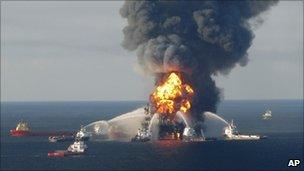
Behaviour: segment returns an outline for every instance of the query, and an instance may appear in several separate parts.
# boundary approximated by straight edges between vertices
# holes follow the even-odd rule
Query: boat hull
[[[227,138],[227,140],[257,140],[261,139],[260,136],[256,135],[234,135],[232,136]]]
[[[30,134],[30,132],[29,131],[17,130],[13,129],[15,130],[10,130],[10,135],[16,137],[29,136]]]
[[[38,132],[19,130],[12,129],[11,131],[10,129],[10,135],[14,137],[18,137],[31,136],[64,136],[62,135],[68,136],[72,136],[75,134],[72,132]]]
[[[131,142],[145,142],[150,141],[150,138],[139,138],[135,137],[131,139]]]
[[[67,151],[53,151],[48,153],[48,157],[64,157],[66,152]]]
[[[83,152],[71,152],[67,150],[61,150],[63,151],[59,150],[61,151],[52,151],[48,153],[48,157],[63,157],[77,155],[81,155],[85,153]]]

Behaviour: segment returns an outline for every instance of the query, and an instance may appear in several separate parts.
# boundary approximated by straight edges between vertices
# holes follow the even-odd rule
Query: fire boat
[[[264,139],[267,137],[265,136],[255,135],[251,135],[239,134],[236,130],[236,126],[234,124],[233,119],[230,124],[229,122],[228,128],[227,126],[224,131],[224,135],[222,136],[224,136],[226,140],[255,140]]]
[[[150,140],[151,138],[151,133],[146,129],[139,129],[136,135],[131,140],[131,142],[146,142]]]
[[[72,141],[76,139],[76,140],[81,141],[86,141],[90,139],[91,135],[91,134],[87,132],[83,126],[81,124],[81,126],[80,130],[75,134],[77,135],[63,135],[53,136],[49,136],[49,142],[61,142]]]
[[[60,150],[52,151],[48,153],[48,157],[62,157],[74,155],[79,155],[84,154],[87,148],[87,145],[83,142],[85,141],[80,141],[76,140],[74,143],[69,146],[67,150]]]
[[[76,134],[75,138],[78,140],[82,141],[86,141],[90,139],[91,135],[91,134],[87,132],[83,126],[81,124],[81,128],[80,129]]]

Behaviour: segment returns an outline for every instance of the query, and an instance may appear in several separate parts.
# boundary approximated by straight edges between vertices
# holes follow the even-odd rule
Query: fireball
[[[186,84],[183,83],[181,78],[180,78],[179,74],[173,72],[168,75],[168,76],[163,83],[157,86],[154,92],[150,95],[150,100],[156,109],[156,113],[169,114],[175,113],[178,111],[187,112],[191,107],[191,99],[194,93],[194,92],[190,85]]]

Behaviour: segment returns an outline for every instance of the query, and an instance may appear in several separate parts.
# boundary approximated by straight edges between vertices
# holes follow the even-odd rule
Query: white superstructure
[[[77,153],[81,153],[86,152],[84,151],[88,148],[87,147],[84,143],[83,141],[75,141],[74,143],[69,146],[67,150],[70,152]]]
[[[222,135],[226,138],[224,139],[231,140],[256,140],[260,139],[260,136],[258,135],[244,135],[240,134],[236,131],[236,127],[233,122],[233,119],[229,124],[224,130],[224,135]]]
[[[266,120],[270,119],[272,116],[272,111],[271,110],[267,110],[262,116],[263,119]]]
[[[189,127],[185,127],[183,133],[183,138],[186,139],[190,139],[195,138],[193,137],[197,134],[195,134],[195,130],[193,128]]]
[[[143,142],[148,141],[150,140],[152,135],[150,131],[146,129],[138,129],[137,133],[135,137],[130,140],[133,141],[138,141]]]

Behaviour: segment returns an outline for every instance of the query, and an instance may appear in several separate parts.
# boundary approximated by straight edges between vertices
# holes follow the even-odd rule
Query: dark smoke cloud
[[[251,45],[254,35],[248,22],[248,20],[257,16],[277,3],[276,1],[247,1],[242,1],[142,1],[126,1],[120,11],[122,17],[127,18],[128,24],[123,30],[124,36],[123,47],[129,50],[137,50],[138,61],[143,71],[156,75],[156,79],[161,79],[162,73],[167,73],[171,71],[178,71],[184,73],[184,77],[193,87],[195,91],[192,110],[193,116],[196,116],[203,111],[216,111],[216,106],[219,100],[220,92],[211,76],[219,73],[226,74],[237,64],[244,66],[248,62],[247,51]]]

